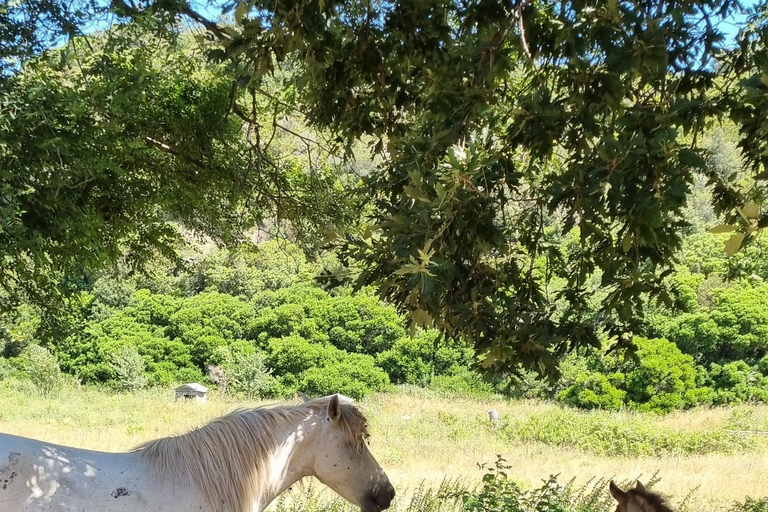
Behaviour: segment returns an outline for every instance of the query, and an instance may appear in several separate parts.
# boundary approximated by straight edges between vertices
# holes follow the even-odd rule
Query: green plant
[[[637,361],[630,361],[621,366],[626,376],[625,382],[626,398],[629,404],[644,409],[667,411],[697,405],[696,386],[696,373],[693,359],[690,355],[684,354],[672,343],[665,339],[656,339],[636,338],[637,352]]]
[[[708,383],[712,386],[714,394],[712,398],[713,403],[719,405],[731,403],[738,403],[748,401],[755,401],[768,402],[768,376],[763,375],[758,368],[751,367],[743,360],[722,365],[712,364],[708,374]]]
[[[266,354],[259,352],[242,353],[238,351],[227,358],[223,365],[223,369],[229,390],[248,399],[256,399],[276,396],[278,389],[278,382],[266,366]]]
[[[111,364],[118,382],[122,389],[126,389],[132,391],[145,387],[148,383],[148,379],[145,373],[146,363],[134,346],[128,345],[122,345],[111,354]]]
[[[743,503],[735,503],[729,512],[768,512],[768,497],[756,499],[748,497]]]
[[[434,376],[457,374],[462,370],[468,370],[471,363],[471,350],[450,342],[439,343],[439,334],[436,330],[420,331],[414,336],[404,336],[397,340],[390,349],[380,352],[376,356],[377,365],[386,371],[393,383],[428,384]]]
[[[24,361],[23,366],[25,372],[40,394],[46,397],[52,396],[58,389],[61,384],[61,373],[58,362],[55,356],[47,349],[38,345],[30,345],[22,353],[20,357]]]
[[[371,392],[384,390],[389,385],[389,378],[385,372],[375,366],[373,359],[369,356],[358,354],[351,354],[323,367],[312,367],[299,376],[299,389],[311,395],[327,395],[335,393],[340,393],[360,401]]]
[[[598,373],[583,373],[577,377],[575,382],[556,396],[558,400],[570,405],[586,409],[620,410],[625,404],[626,391],[616,388],[608,376]],[[622,381],[624,375],[618,374]]]

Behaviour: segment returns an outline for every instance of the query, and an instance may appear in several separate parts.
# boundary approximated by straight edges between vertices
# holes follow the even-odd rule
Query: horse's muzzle
[[[388,480],[385,485],[375,490],[370,494],[361,507],[361,512],[379,512],[389,508],[395,495],[395,489]]]

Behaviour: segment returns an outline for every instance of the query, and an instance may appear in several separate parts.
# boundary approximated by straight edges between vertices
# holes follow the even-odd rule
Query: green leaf
[[[243,20],[249,11],[249,2],[244,1],[239,3],[236,9],[235,8],[234,16],[236,23],[241,24]]]
[[[411,314],[412,318],[415,324],[422,327],[426,327],[432,325],[432,318],[430,314],[426,311],[421,309],[416,309]]]
[[[754,202],[750,202],[745,205],[742,209],[742,214],[748,219],[753,219],[758,217],[759,213],[759,205]]]
[[[738,228],[737,227],[733,225],[719,225],[709,229],[709,232],[714,234],[725,233],[734,231]]]
[[[413,199],[419,199],[421,195],[420,194],[419,190],[412,186],[408,185],[404,186],[404,191],[408,197],[409,197]]]
[[[631,233],[627,233],[624,237],[622,241],[622,248],[624,252],[628,252],[632,246],[632,238]]]
[[[732,256],[736,254],[740,249],[746,234],[740,233],[734,233],[725,243],[725,252],[728,256]]]
[[[706,163],[704,159],[695,151],[688,149],[681,149],[678,153],[678,158],[681,164],[702,169],[706,168]]]

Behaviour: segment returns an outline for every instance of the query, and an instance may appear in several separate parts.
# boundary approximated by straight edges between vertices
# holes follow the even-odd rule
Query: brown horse
[[[620,489],[612,480],[609,486],[611,494],[618,503],[616,512],[673,512],[662,496],[647,490],[645,488],[640,481],[636,481],[636,487],[625,492]]]

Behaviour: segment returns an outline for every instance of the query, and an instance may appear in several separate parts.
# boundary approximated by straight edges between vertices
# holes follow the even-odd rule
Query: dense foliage
[[[558,357],[575,347],[600,344],[591,313],[592,277],[599,272],[600,312],[614,335],[634,330],[647,295],[666,303],[670,298],[664,284],[686,225],[685,208],[696,178],[708,179],[717,212],[725,212],[747,232],[730,235],[731,253],[756,231],[759,207],[747,202],[731,176],[722,176],[708,168],[700,136],[711,118],[729,115],[740,124],[745,161],[752,175],[763,171],[764,52],[765,20],[756,15],[754,30],[740,34],[738,49],[728,52],[718,21],[739,9],[735,2],[635,1],[514,2],[285,2],[275,1],[234,3],[234,25],[222,28],[184,5],[174,11],[204,25],[218,55],[230,57],[248,90],[258,91],[264,79],[277,65],[298,63],[293,79],[298,107],[317,127],[330,130],[346,142],[373,136],[382,163],[367,181],[374,208],[357,234],[337,240],[349,263],[363,266],[357,283],[377,285],[381,294],[408,312],[417,325],[435,325],[449,336],[470,341],[489,369],[553,371]],[[545,234],[545,225],[559,235],[578,234],[579,250],[564,256]],[[564,280],[554,295],[547,293],[553,276]]]
[[[696,234],[686,237],[681,265],[670,279],[673,297],[683,310],[656,308],[650,311],[634,354],[606,350],[610,340],[603,338],[604,347],[572,353],[561,362],[563,378],[551,384],[529,375],[521,381],[505,379],[484,380],[477,371],[478,362],[471,347],[444,339],[437,330],[406,331],[406,319],[367,290],[353,292],[345,286],[328,291],[312,279],[329,262],[310,262],[295,245],[273,242],[234,252],[201,246],[202,252],[188,253],[180,270],[173,261],[157,259],[147,274],[131,275],[119,270],[87,279],[88,285],[66,303],[65,331],[53,338],[40,320],[41,311],[26,304],[3,318],[0,333],[0,378],[27,374],[44,394],[55,392],[59,369],[85,383],[129,389],[191,381],[211,382],[221,390],[252,398],[292,396],[300,391],[311,395],[338,392],[357,398],[395,383],[426,386],[471,397],[497,393],[553,399],[578,408],[615,410],[626,408],[660,411],[752,401],[768,402],[768,352],[763,331],[768,329],[768,289],[755,269],[761,258],[759,244],[733,261],[720,252],[722,236]],[[563,240],[562,251],[570,250],[572,240]]]
[[[471,344],[487,370],[503,374],[530,369],[555,377],[558,359],[576,347],[600,346],[603,327],[625,344],[642,329],[649,299],[670,304],[669,276],[690,220],[686,214],[700,184],[710,191],[711,215],[722,215],[729,253],[754,240],[766,221],[760,210],[766,161],[766,8],[761,2],[734,41],[726,40],[721,21],[738,13],[740,3],[730,0],[513,1],[442,2],[435,0],[384,2],[254,0],[228,3],[232,16],[221,23],[208,20],[187,2],[115,1],[110,7],[122,25],[90,39],[70,39],[61,51],[42,52],[48,43],[99,21],[76,4],[23,0],[3,7],[0,131],[0,265],[3,309],[28,300],[51,307],[53,290],[78,291],[77,273],[116,262],[126,247],[135,262],[144,262],[156,249],[170,253],[180,234],[170,221],[223,242],[237,240],[255,224],[289,234],[316,250],[319,231],[326,229],[358,286],[372,285],[419,326],[434,326],[449,338]],[[710,123],[730,116],[739,135],[745,173],[726,173],[702,137]],[[357,184],[343,178],[358,170],[333,153],[341,146],[349,158],[358,143],[371,143],[374,158],[364,164],[362,196],[349,193]],[[178,37],[182,19],[206,30],[195,38]],[[577,240],[575,251],[558,250],[564,238]]]
[[[349,212],[344,198],[329,202],[342,188],[339,165],[305,151],[297,153],[295,136],[272,132],[269,145],[257,145],[244,120],[229,111],[233,99],[232,74],[224,65],[211,64],[195,51],[188,36],[168,40],[155,37],[152,27],[132,23],[96,37],[74,39],[60,50],[50,51],[24,63],[23,70],[4,80],[0,96],[0,308],[7,310],[22,300],[44,306],[55,312],[57,293],[77,291],[79,275],[122,262],[139,268],[159,252],[172,258],[187,232],[204,233],[217,242],[232,243],[243,240],[245,230],[270,220],[278,233],[290,219],[292,232],[309,243],[328,222],[342,223]],[[267,105],[252,103],[254,112]]]
[[[460,386],[467,379],[477,383],[480,377],[470,371],[471,351],[458,347],[437,347],[437,332],[422,332],[413,338],[407,337],[402,317],[367,291],[353,293],[343,288],[331,294],[308,280],[318,267],[307,262],[302,252],[290,244],[269,243],[260,245],[257,250],[234,253],[215,249],[190,261],[186,271],[176,274],[133,276],[102,274],[88,287],[67,301],[67,334],[48,343],[53,355],[39,344],[43,327],[38,313],[26,305],[5,318],[2,342],[3,360],[26,374],[47,393],[46,375],[55,381],[60,368],[87,384],[108,384],[119,389],[135,389],[145,386],[209,380],[223,390],[254,398],[293,396],[299,391],[312,395],[339,392],[357,399],[388,386],[390,382],[428,384],[437,377],[447,377],[446,387]],[[0,378],[13,374],[10,369]]]

